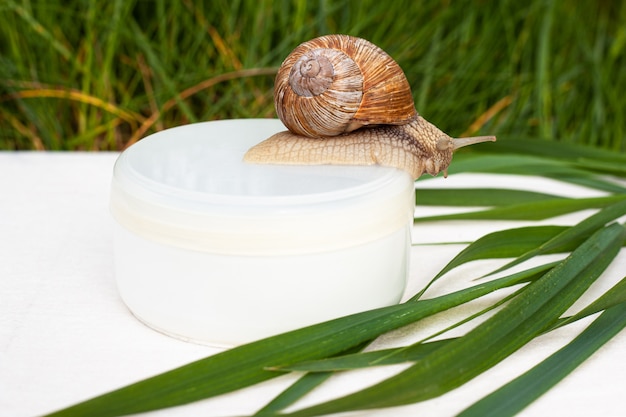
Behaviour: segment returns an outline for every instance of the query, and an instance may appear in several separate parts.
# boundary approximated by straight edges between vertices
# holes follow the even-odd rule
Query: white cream
[[[122,299],[136,316],[151,327],[178,338],[215,345],[235,345],[356,312],[397,303],[403,292],[407,276],[414,197],[413,181],[404,171],[376,166],[290,166],[252,165],[241,162],[243,155],[248,148],[285,127],[279,121],[271,119],[246,119],[200,123],[165,130],[140,141],[121,154],[115,166],[111,191],[111,211],[116,221],[115,246],[116,279]]]

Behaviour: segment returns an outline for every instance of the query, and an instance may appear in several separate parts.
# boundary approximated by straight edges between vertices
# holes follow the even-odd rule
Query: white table
[[[40,415],[215,353],[218,349],[175,340],[145,327],[130,314],[118,296],[112,270],[112,220],[108,212],[109,182],[117,153],[5,153],[0,153],[0,415],[20,417]],[[623,396],[626,392],[626,332],[622,332],[556,387],[522,412],[521,416],[624,416]],[[572,339],[590,322],[589,318],[537,339],[497,366],[467,384],[440,398],[395,409],[355,414],[378,416],[450,416],[546,357]],[[294,379],[289,376],[229,395],[148,415],[187,416],[220,416],[252,413]],[[415,240],[423,242],[475,239],[488,231],[527,224],[522,222],[456,222],[419,225],[415,231]],[[414,246],[408,294],[417,290],[464,246]],[[404,368],[400,365],[339,375],[299,404],[306,405],[376,381]],[[486,186],[516,186],[574,195],[599,195],[577,187],[563,186],[541,179],[488,176]],[[432,296],[467,284],[468,271],[487,272],[494,264],[490,261],[480,261],[458,268],[433,287]],[[624,250],[583,301],[589,301],[622,278],[626,269],[626,254]],[[416,326],[385,336],[377,345],[383,347],[414,340],[430,332]],[[435,327],[447,326],[467,312],[462,308],[441,315],[426,323]],[[485,176],[457,175],[445,180],[444,187],[468,186]],[[572,224],[582,217],[578,214],[542,222],[546,224]],[[427,182],[424,186],[442,185],[440,179]]]

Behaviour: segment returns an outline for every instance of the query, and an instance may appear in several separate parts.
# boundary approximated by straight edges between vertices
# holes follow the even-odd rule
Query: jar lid
[[[239,119],[207,122],[176,127],[153,134],[131,146],[121,154],[115,164],[111,193],[111,211],[116,221],[129,230],[147,239],[183,248],[224,254],[267,255],[306,253],[339,249],[365,243],[386,236],[411,222],[414,205],[414,184],[409,174],[396,169],[379,166],[334,166],[257,165],[243,162],[243,156],[249,148],[285,128],[278,119]]]

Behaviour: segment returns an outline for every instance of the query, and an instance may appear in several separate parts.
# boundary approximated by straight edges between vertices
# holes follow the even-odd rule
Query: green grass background
[[[626,1],[581,1],[394,0],[330,1],[213,0],[204,2],[188,0],[122,0],[100,1],[66,0],[0,0],[0,149],[97,150],[119,150],[143,136],[165,128],[193,122],[230,118],[275,117],[272,100],[273,72],[292,49],[305,40],[327,33],[343,33],[363,37],[380,46],[399,62],[412,86],[416,107],[423,116],[452,135],[487,134],[541,138],[591,145],[622,152],[626,149]]]

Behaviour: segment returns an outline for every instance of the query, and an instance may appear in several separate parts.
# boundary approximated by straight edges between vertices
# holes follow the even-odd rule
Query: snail
[[[472,144],[495,140],[495,136],[487,136],[453,139],[420,116],[415,109],[410,85],[400,66],[383,50],[365,39],[344,35],[327,35],[302,43],[291,52],[280,67],[275,80],[274,99],[278,117],[289,130],[278,133],[249,149],[243,159],[250,163],[281,164],[331,164],[368,165],[377,164],[406,170],[415,180],[425,172],[434,176],[441,172],[446,176],[453,153],[458,148]]]

